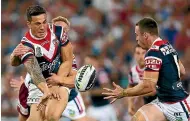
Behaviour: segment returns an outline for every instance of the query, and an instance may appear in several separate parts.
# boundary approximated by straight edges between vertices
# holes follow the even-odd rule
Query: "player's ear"
[[[31,28],[31,22],[29,21],[27,21],[27,25],[30,30]]]
[[[148,37],[148,33],[146,31],[143,35],[143,36],[146,40]]]

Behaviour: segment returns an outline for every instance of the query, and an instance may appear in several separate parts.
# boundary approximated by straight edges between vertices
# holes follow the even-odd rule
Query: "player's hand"
[[[59,86],[51,86],[53,87],[49,88],[51,93],[52,93],[53,98],[57,99],[58,100],[62,99],[61,98],[60,94],[59,93]]]
[[[44,110],[47,105],[48,98],[49,99],[53,98],[52,97],[52,94],[48,91],[49,92],[44,92],[43,96],[40,98],[40,101],[38,105],[37,106],[37,111],[41,110],[42,112]]]
[[[55,73],[51,73],[51,76],[47,78],[47,82],[50,84],[55,85],[60,84],[60,78],[61,80],[60,76],[56,75]]]
[[[11,78],[10,85],[13,89],[14,88],[15,91],[19,91],[22,84],[23,82],[24,84],[24,79],[21,75],[20,80],[12,79]]]
[[[125,97],[124,96],[123,91],[124,93],[124,89],[122,88],[118,85],[116,85],[113,81],[113,86],[116,88],[114,90],[107,88],[102,88],[105,90],[102,94],[107,96],[103,98],[106,99],[111,99],[113,100],[109,103],[113,103],[118,99]]]
[[[135,105],[129,105],[128,108],[128,112],[132,117],[135,113]]]
[[[12,55],[14,56],[18,56],[23,55],[30,51],[30,48],[26,46],[25,46],[21,43],[18,45],[17,46],[13,51]]]

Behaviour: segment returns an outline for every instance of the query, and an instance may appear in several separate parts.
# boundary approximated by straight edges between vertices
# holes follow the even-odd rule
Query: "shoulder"
[[[166,40],[159,40],[153,43],[153,44],[147,52],[145,56],[145,58],[148,57],[157,57],[161,58],[162,56],[162,48],[166,46],[167,44],[168,46],[168,41]]]
[[[148,52],[151,51],[159,51],[160,50],[160,46],[161,47],[168,43],[168,41],[166,40],[159,40],[155,42],[154,42],[150,49],[149,48]]]

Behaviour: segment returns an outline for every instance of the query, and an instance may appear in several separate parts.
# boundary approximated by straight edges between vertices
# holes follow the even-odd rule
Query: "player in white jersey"
[[[52,73],[56,73],[62,77],[66,77],[70,73],[72,64],[73,56],[72,47],[63,28],[52,25],[48,25],[46,18],[47,18],[46,11],[40,6],[36,5],[34,6],[30,6],[27,10],[27,19],[28,19],[27,23],[30,30],[26,34],[24,38],[23,36],[22,42],[24,45],[30,47],[31,51],[24,54],[20,56],[13,56],[13,61],[15,57],[19,57],[29,73],[30,73],[32,80],[29,84],[29,94],[27,102],[31,104],[30,113],[31,111],[29,118],[26,120],[31,121],[37,120],[39,121],[43,120],[44,112],[46,117],[45,117],[48,121],[52,120],[54,121],[58,121],[67,103],[68,99],[69,89],[65,87],[61,86],[53,86],[50,88],[47,87],[46,78],[50,77]],[[50,100],[48,99],[53,95],[55,97]],[[52,109],[56,109],[56,113],[54,110]],[[39,100],[41,96],[41,101]],[[40,102],[39,106],[37,104]],[[38,109],[43,110],[39,111]],[[45,105],[47,105],[46,107],[45,109]]]
[[[136,24],[135,29],[136,39],[141,47],[147,50],[145,57],[145,68],[143,76],[143,81],[136,86],[131,88],[124,89],[114,83],[115,88],[114,90],[106,88],[104,94],[108,96],[104,99],[113,99],[112,103],[118,99],[125,97],[140,96],[149,96],[157,94],[157,99],[156,99],[150,103],[145,105],[141,107],[133,117],[131,121],[189,121],[190,109],[190,97],[188,93],[183,89],[182,83],[180,79],[182,74],[184,74],[185,70],[180,60],[176,51],[169,42],[160,38],[159,35],[157,22],[151,18],[143,18]]]
[[[135,48],[134,57],[137,64],[134,65],[130,70],[128,78],[129,80],[129,84],[128,88],[131,88],[135,86],[139,83],[141,83],[143,77],[144,67],[145,67],[144,58],[146,51],[147,50],[142,49],[138,44]],[[144,101],[143,97],[129,97],[128,100],[128,112],[132,117],[135,114],[138,109],[144,105]]]

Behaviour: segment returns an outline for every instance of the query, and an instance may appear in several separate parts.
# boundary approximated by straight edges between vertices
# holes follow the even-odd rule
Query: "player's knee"
[[[137,111],[133,117],[132,117],[131,121],[148,121],[140,111]]]
[[[43,121],[35,117],[30,117],[25,121]]]
[[[55,113],[54,114],[50,114],[46,116],[47,121],[59,121],[60,117],[61,116]]]
[[[59,121],[60,117],[61,117],[58,113],[54,112],[50,113],[47,115],[46,116],[47,121]]]
[[[59,87],[60,91],[63,95],[67,94],[68,96],[69,92],[69,89],[65,87]]]
[[[68,89],[64,87],[60,87],[60,93],[61,99],[67,100],[69,96],[69,89]]]

